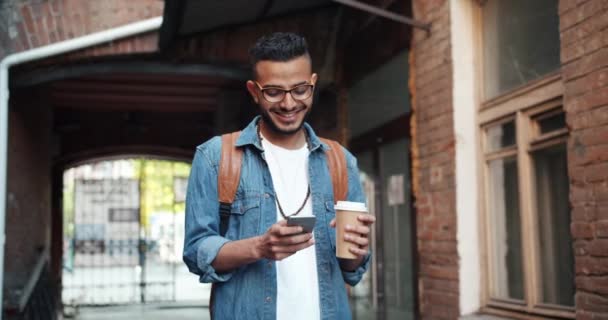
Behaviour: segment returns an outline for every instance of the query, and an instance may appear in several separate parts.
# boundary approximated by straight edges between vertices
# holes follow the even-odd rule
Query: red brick
[[[595,213],[598,220],[608,220],[608,202],[597,202],[595,205]]]
[[[571,185],[570,188],[570,201],[573,203],[577,203],[587,201],[591,198],[592,198],[592,190],[591,190],[584,185],[578,186],[580,185]]]
[[[444,291],[452,293],[459,293],[459,285],[458,281],[452,280],[439,279],[427,278],[422,278],[421,281],[421,285],[423,290],[429,290]]]
[[[576,297],[576,305],[577,309],[581,309],[586,311],[597,312],[608,312],[608,298],[597,295],[584,292],[577,292]],[[595,317],[592,318],[595,319]]]
[[[581,240],[575,240],[573,246],[573,251],[575,256],[585,256],[589,254],[589,241]]]
[[[583,256],[579,256],[575,258],[575,271],[577,275],[603,275],[608,274],[608,258],[602,257]]]
[[[560,30],[563,31],[583,21],[597,13],[602,11],[602,3],[599,1],[589,1],[573,9],[565,12],[560,15]]]
[[[597,163],[602,163],[608,160],[608,145],[599,145],[591,146],[587,147],[581,144],[577,153],[576,149],[574,152],[568,154],[568,161],[572,161],[570,165],[578,165],[576,166],[587,165]],[[582,198],[583,200],[589,198],[588,191],[590,190],[582,190],[587,194]],[[577,201],[582,199],[581,198],[576,197],[571,197],[571,201]],[[571,190],[571,196],[573,193]]]
[[[599,221],[595,223],[595,236],[597,236],[599,238],[608,238],[608,220],[602,220],[604,221]]]
[[[602,144],[608,144],[608,125],[603,127],[597,127],[579,131],[575,131],[572,135],[578,138],[580,142],[587,146],[590,146]]]
[[[562,68],[562,72],[564,79],[569,80],[594,71],[602,68],[608,65],[608,47],[605,47],[579,59],[564,65]]]
[[[608,181],[603,181],[605,182],[601,183],[594,184],[593,191],[594,200],[599,202],[608,201]]]
[[[566,99],[566,106],[565,108],[567,112],[577,113],[587,111],[594,108],[604,106],[608,106],[608,87],[602,87],[588,92],[582,96],[578,96]],[[606,57],[608,58],[608,54]]]
[[[437,291],[429,290],[425,296],[425,302],[431,305],[436,307],[443,306],[458,306],[459,300],[459,295],[451,293],[440,290]]]
[[[42,45],[46,45],[50,44],[49,34],[48,36],[49,31],[46,27],[42,18],[39,18],[35,20],[36,26],[39,31],[38,33],[41,44]]]
[[[592,241],[589,247],[589,251],[591,256],[598,257],[608,257],[608,239],[597,239],[593,241]]]
[[[587,128],[599,126],[608,124],[608,107],[601,107],[581,113],[577,114],[568,114],[567,119],[569,127],[573,130],[581,128]]]
[[[32,48],[29,38],[25,29],[24,23],[19,23],[15,25],[18,33],[18,40],[21,45],[22,43],[23,48],[26,49]]]
[[[591,239],[594,237],[593,230],[591,224],[587,223],[586,223],[575,222],[571,223],[571,233],[573,238],[578,239]]]
[[[572,222],[590,222],[596,219],[596,213],[595,215],[596,210],[594,205],[577,205],[572,207],[571,218]]]
[[[428,265],[445,266],[458,265],[458,257],[454,255],[431,254],[428,254],[421,257],[419,262],[422,264]]]
[[[62,5],[63,1],[59,0],[49,0],[52,14],[54,16],[58,16],[62,14],[63,12]]]
[[[605,295],[608,295],[608,276],[603,276],[601,277],[577,277],[575,283],[576,281],[576,288],[588,292]]]
[[[441,279],[458,280],[458,266],[441,266],[425,264],[420,264],[420,272],[421,276],[427,276],[432,278]]]
[[[600,88],[608,86],[608,68],[606,68],[589,74],[584,77],[571,81],[565,83],[565,94],[570,98],[572,98]]]
[[[576,0],[560,0],[559,3],[558,9],[558,13],[561,14],[565,12],[566,11],[576,8]]]
[[[438,253],[448,253],[457,254],[457,247],[455,241],[420,241],[418,248],[421,253],[431,253],[429,254]]]

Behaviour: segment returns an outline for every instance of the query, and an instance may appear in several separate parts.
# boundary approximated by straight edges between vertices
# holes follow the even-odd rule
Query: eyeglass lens
[[[270,102],[279,102],[284,99],[287,92],[291,94],[293,99],[298,100],[303,100],[308,98],[312,95],[313,89],[313,85],[305,84],[307,85],[303,85],[297,86],[289,90],[278,88],[266,88],[262,89],[263,97]]]

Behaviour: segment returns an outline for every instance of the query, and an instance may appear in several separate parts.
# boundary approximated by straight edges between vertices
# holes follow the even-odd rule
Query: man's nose
[[[284,99],[281,101],[280,106],[283,108],[287,109],[291,109],[295,108],[298,104],[291,94],[291,92],[286,92],[285,95]]]

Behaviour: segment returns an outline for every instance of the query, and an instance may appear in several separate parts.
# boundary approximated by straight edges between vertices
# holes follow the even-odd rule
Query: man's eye
[[[309,88],[309,86],[299,86],[301,87],[297,87],[292,90],[297,94],[303,94],[307,92]]]
[[[264,92],[266,95],[276,97],[274,96],[278,96],[282,94],[282,90],[274,89],[265,89]]]

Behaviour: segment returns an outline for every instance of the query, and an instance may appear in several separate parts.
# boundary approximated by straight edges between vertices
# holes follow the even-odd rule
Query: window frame
[[[477,120],[478,135],[479,191],[480,250],[481,254],[481,311],[485,313],[524,319],[541,319],[545,317],[575,318],[575,306],[570,307],[540,302],[540,257],[538,219],[536,204],[536,191],[533,152],[561,143],[567,143],[568,127],[540,135],[537,122],[542,114],[548,112],[565,112],[563,99],[564,87],[560,69],[512,89],[491,99],[484,99],[484,63],[479,63],[476,70],[478,103]],[[522,263],[524,287],[524,300],[502,299],[491,297],[493,277],[492,259],[491,218],[488,212],[490,196],[488,192],[489,184],[489,160],[501,158],[514,152],[516,156],[518,177],[520,219],[521,223]],[[487,152],[487,128],[512,120],[515,124],[516,136],[516,146],[497,151]],[[487,1],[473,0],[475,4],[473,17],[475,28],[475,51],[479,62],[483,61],[482,5]]]

